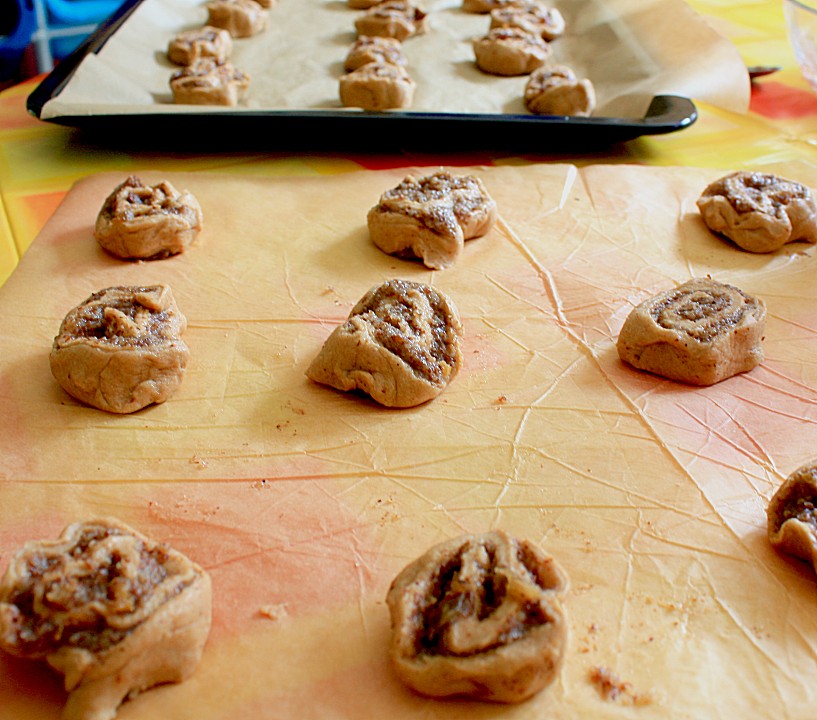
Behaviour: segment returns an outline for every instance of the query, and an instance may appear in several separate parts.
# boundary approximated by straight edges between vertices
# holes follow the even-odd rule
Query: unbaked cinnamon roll
[[[485,73],[502,76],[512,76],[528,74],[545,64],[552,55],[552,47],[540,37],[517,28],[505,27],[490,29],[487,35],[473,41],[473,48],[477,67]]]
[[[741,171],[730,174],[713,182],[706,188],[697,202],[702,218],[709,229],[728,238],[741,248],[750,252],[761,253],[771,252],[778,249],[788,242],[801,240],[813,243],[817,242],[817,204],[810,189],[799,183],[784,179],[774,174]]]
[[[339,93],[341,104],[345,107],[355,107],[370,111],[377,111],[403,109],[410,107],[412,103],[416,84],[404,67],[387,63],[374,62],[363,65],[339,78]]]
[[[378,63],[399,66],[406,66],[407,62],[402,50],[402,44],[397,38],[373,36],[360,36],[352,45],[347,54],[344,65],[345,72],[351,72],[369,63]]]
[[[345,391],[360,390],[382,405],[389,407],[413,407],[437,397],[455,377],[462,365],[461,339],[462,328],[458,312],[452,300],[443,293],[427,285],[395,278],[373,288],[355,305],[346,321],[333,331],[305,373],[311,380]]]
[[[497,216],[497,205],[485,188],[480,179],[474,176],[458,176],[442,171],[425,177],[408,176],[396,186],[382,194],[377,205],[371,208],[367,216],[367,222],[372,242],[386,253],[400,256],[420,258],[427,267],[441,269],[452,266],[459,257],[465,241],[485,235],[494,224]]]
[[[559,10],[534,0],[518,0],[515,2],[492,9],[490,13],[490,28],[505,27],[515,27],[532,34],[540,36],[544,41],[553,41],[562,35],[565,30],[565,19]]]
[[[424,32],[427,14],[422,10],[407,0],[384,0],[362,13],[355,22],[356,32],[361,36],[371,36],[390,37],[401,41]]]
[[[207,24],[213,26],[225,29],[235,38],[246,38],[260,33],[266,29],[268,21],[268,11],[254,0],[213,0],[205,5],[208,12]]]
[[[812,567],[817,571],[817,459],[802,466],[789,475],[773,496],[767,508],[767,528],[769,541],[775,549],[811,563]]]
[[[62,716],[63,720],[112,720],[122,702],[160,683],[181,682],[192,674],[200,661],[211,625],[211,584],[208,574],[199,566],[165,544],[155,542],[115,519],[98,519],[69,525],[56,541],[30,541],[12,559],[0,583],[0,648],[16,656],[45,661],[62,675],[69,695]]]
[[[712,385],[736,374],[746,372],[760,364],[764,358],[761,342],[765,329],[766,309],[762,300],[749,295],[736,287],[705,278],[689,280],[675,289],[663,292],[647,300],[634,309],[627,318],[618,337],[617,347],[620,358],[635,367],[674,380],[698,386]]]
[[[190,29],[177,34],[169,43],[167,52],[169,60],[175,64],[185,66],[190,65],[201,58],[210,58],[222,64],[229,58],[233,48],[232,36],[226,29],[209,26],[200,28]]]
[[[421,694],[434,697],[463,696],[479,700],[509,703],[521,702],[550,685],[556,677],[563,662],[568,630],[561,599],[567,588],[567,577],[555,560],[530,542],[515,539],[500,531],[459,537],[435,546],[406,567],[393,581],[387,595],[392,634],[390,654],[396,673],[405,684]]]
[[[139,287],[111,287],[93,294],[66,315],[54,340],[49,358],[52,374],[67,393],[81,402],[106,411],[117,413],[135,412],[152,403],[163,403],[177,390],[183,379],[190,352],[181,337],[186,327],[186,319],[179,310],[168,285]]]
[[[588,116],[592,114],[596,104],[594,87],[589,79],[578,79],[572,69],[565,65],[536,68],[530,76],[524,90],[524,104],[530,112],[537,114],[560,116]]]
[[[173,95],[174,103],[179,104],[236,106],[247,90],[250,84],[250,76],[227,62],[220,63],[210,58],[203,58],[173,73],[169,82]]]
[[[124,259],[142,259],[159,258],[180,253],[186,250],[197,236],[202,227],[203,215],[199,202],[193,194],[186,190],[179,192],[169,181],[162,181],[154,185],[147,185],[137,176],[131,176],[116,187],[105,200],[96,219],[94,233],[95,239],[107,252]]]

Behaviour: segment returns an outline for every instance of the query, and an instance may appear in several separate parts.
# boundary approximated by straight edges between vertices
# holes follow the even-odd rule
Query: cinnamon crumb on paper
[[[285,603],[281,603],[279,604],[269,604],[261,606],[258,611],[260,616],[273,621],[280,621],[288,616],[287,608]]]
[[[649,693],[639,693],[635,691],[631,683],[624,681],[615,673],[607,667],[597,666],[591,668],[588,675],[591,683],[595,685],[602,698],[608,701],[620,703],[624,705],[642,706],[652,704],[652,698]]]

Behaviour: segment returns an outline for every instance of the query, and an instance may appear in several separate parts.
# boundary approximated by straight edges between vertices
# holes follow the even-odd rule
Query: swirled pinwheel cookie
[[[268,21],[268,11],[254,0],[215,0],[206,4],[208,14],[207,25],[225,29],[235,38],[246,38],[260,33],[266,29]]]
[[[341,104],[345,107],[356,107],[371,111],[408,108],[412,104],[416,84],[404,67],[387,63],[368,63],[340,77],[339,82],[339,93]]]
[[[691,279],[675,289],[660,293],[637,306],[626,319],[618,338],[617,347],[620,358],[635,367],[674,380],[697,386],[711,385],[739,373],[747,372],[762,362],[764,358],[761,342],[764,334],[766,311],[764,302],[735,287],[706,278]]]
[[[544,41],[553,41],[562,35],[565,30],[565,19],[559,10],[534,0],[521,0],[507,5],[503,5],[490,11],[490,28],[505,27],[515,27],[532,34],[540,36]]]
[[[813,243],[817,242],[817,204],[810,189],[802,184],[782,178],[774,174],[740,171],[728,175],[715,181],[706,187],[696,204],[705,223],[709,229],[728,238],[741,248],[750,252],[761,253],[771,252],[778,249],[788,242],[801,240]]]
[[[358,36],[371,36],[390,37],[401,41],[425,31],[426,13],[407,0],[386,0],[370,8],[360,15],[354,23]]]
[[[775,549],[811,563],[813,568],[817,571],[817,461],[811,461],[792,472],[774,494],[767,508],[767,528],[769,541]]]
[[[409,176],[396,186],[382,194],[377,205],[371,208],[367,216],[367,222],[372,242],[386,253],[406,257],[420,258],[426,266],[435,269],[443,269],[453,265],[461,253],[464,241],[487,234],[497,218],[497,206],[478,177],[472,176],[455,176],[447,172],[439,172],[419,178]]]
[[[333,331],[307,370],[306,375],[314,381],[345,391],[361,390],[383,406],[401,408],[419,405],[438,396],[456,375],[462,364],[461,342],[462,328],[458,312],[454,304],[444,293],[424,284],[394,278],[371,289],[353,308],[347,320]]]
[[[211,58],[203,58],[173,73],[169,82],[173,95],[174,103],[179,104],[236,106],[250,85],[250,76],[227,62],[220,63]]]
[[[183,379],[190,352],[181,337],[186,327],[186,319],[179,310],[169,287],[161,285],[138,287],[111,287],[95,293],[66,315],[54,340],[50,356],[51,373],[67,393],[78,400],[99,409],[115,413],[131,413],[151,404],[164,402],[177,390]]]
[[[62,675],[69,695],[62,716],[63,720],[112,720],[122,702],[160,683],[180,682],[192,675],[201,658],[211,625],[211,583],[206,571],[164,543],[157,543],[115,519],[96,519],[69,525],[55,541],[29,541],[12,559],[0,583],[0,647],[16,656],[45,661]]]
[[[201,230],[203,219],[202,210],[195,196],[186,190],[179,192],[169,181],[162,181],[153,186],[144,184],[137,176],[130,176],[113,190],[103,203],[95,223],[94,235],[100,246],[113,255],[125,259],[143,259],[164,257],[183,252],[193,241]]]
[[[345,61],[344,68],[346,72],[351,72],[367,64],[372,63],[388,64],[396,66],[405,66],[407,62],[402,50],[402,43],[395,38],[374,36],[361,36],[353,43],[348,52]]]
[[[512,76],[528,74],[545,64],[552,55],[552,47],[540,37],[517,28],[501,27],[491,29],[486,35],[473,41],[473,48],[478,68],[486,73],[502,76]]]
[[[434,697],[463,696],[486,701],[513,703],[524,701],[553,682],[562,664],[569,631],[561,599],[567,588],[567,577],[555,560],[530,542],[519,540],[499,531],[458,537],[435,546],[406,567],[393,581],[387,595],[392,633],[390,656],[397,674],[405,684],[421,694]]]
[[[233,48],[232,36],[226,29],[209,26],[183,31],[176,35],[169,43],[167,52],[169,60],[175,64],[185,66],[190,65],[201,58],[210,58],[219,63],[223,63],[229,58]]]
[[[532,72],[524,90],[524,103],[529,111],[536,114],[566,116],[590,116],[595,108],[595,90],[590,80],[577,78],[573,70],[567,66],[560,65],[538,68]]]

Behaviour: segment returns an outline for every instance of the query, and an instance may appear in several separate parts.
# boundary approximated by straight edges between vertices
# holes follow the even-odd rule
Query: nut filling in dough
[[[817,459],[802,466],[789,475],[773,496],[767,509],[767,527],[769,541],[776,549],[811,563],[813,568],[817,571]]]
[[[0,583],[0,647],[16,656],[45,661],[64,676],[65,688],[70,692],[62,717],[66,720],[111,720],[120,704],[127,698],[160,683],[183,681],[193,673],[201,657],[211,624],[211,583],[206,571],[167,545],[152,541],[115,519],[99,519],[69,525],[56,541],[31,541],[14,556]]]
[[[452,301],[441,292],[424,284],[394,279],[372,289],[354,306],[347,321],[333,331],[306,372],[309,379],[344,391],[361,390],[383,405],[389,407],[412,407],[428,401],[440,394],[459,371],[462,363],[461,343],[462,329],[458,313]]]
[[[66,392],[82,402],[109,412],[128,413],[136,411],[152,403],[165,402],[181,384],[190,352],[181,337],[186,327],[186,319],[177,306],[169,286],[158,285],[141,287],[112,287],[97,292],[67,314],[54,341],[50,356],[51,372]]]
[[[419,178],[408,176],[395,187],[385,192],[368,214],[367,223],[372,242],[386,253],[403,257],[420,258],[428,268],[443,269],[453,265],[461,253],[465,241],[485,235],[495,223],[497,215],[496,203],[486,190],[480,179],[474,176],[455,176],[447,172],[441,172]]]
[[[617,344],[619,357],[634,367],[685,383],[701,386],[711,385],[736,374],[749,371],[764,360],[761,342],[765,328],[766,310],[762,300],[751,296],[733,286],[703,278],[690,280],[677,288],[659,294],[641,304],[630,313],[621,330]]]
[[[728,238],[741,248],[750,252],[763,253],[775,251],[787,243],[800,240],[812,243],[817,242],[817,204],[810,189],[799,183],[781,178],[772,174],[742,171],[733,173],[713,182],[706,188],[697,202],[702,218],[709,229]]]
[[[387,594],[392,626],[391,658],[397,674],[405,684],[422,694],[436,697],[465,696],[480,700],[500,702],[522,702],[553,682],[562,664],[567,638],[567,622],[560,599],[567,589],[567,577],[553,559],[531,543],[513,538],[500,531],[455,538],[436,546],[407,566],[394,580]]]
[[[138,177],[131,176],[113,190],[104,203],[96,219],[94,235],[100,246],[115,256],[126,259],[145,259],[160,258],[183,252],[193,241],[201,230],[203,219],[202,210],[195,196],[186,190],[180,193],[171,183],[164,181],[154,186],[145,185]]]

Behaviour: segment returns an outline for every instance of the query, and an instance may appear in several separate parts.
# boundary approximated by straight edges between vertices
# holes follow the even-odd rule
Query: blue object
[[[62,59],[74,51],[97,26],[113,14],[121,5],[124,0],[15,0],[19,14],[18,26],[10,36],[0,36],[0,78],[4,77],[8,68],[10,77],[18,70],[23,52],[29,44],[34,44],[39,72],[47,72],[52,69],[54,61]]]
[[[17,0],[17,24],[9,35],[0,36],[0,81],[15,78],[19,70],[24,52],[31,42],[31,38],[36,28],[36,19],[33,6],[33,0]]]

